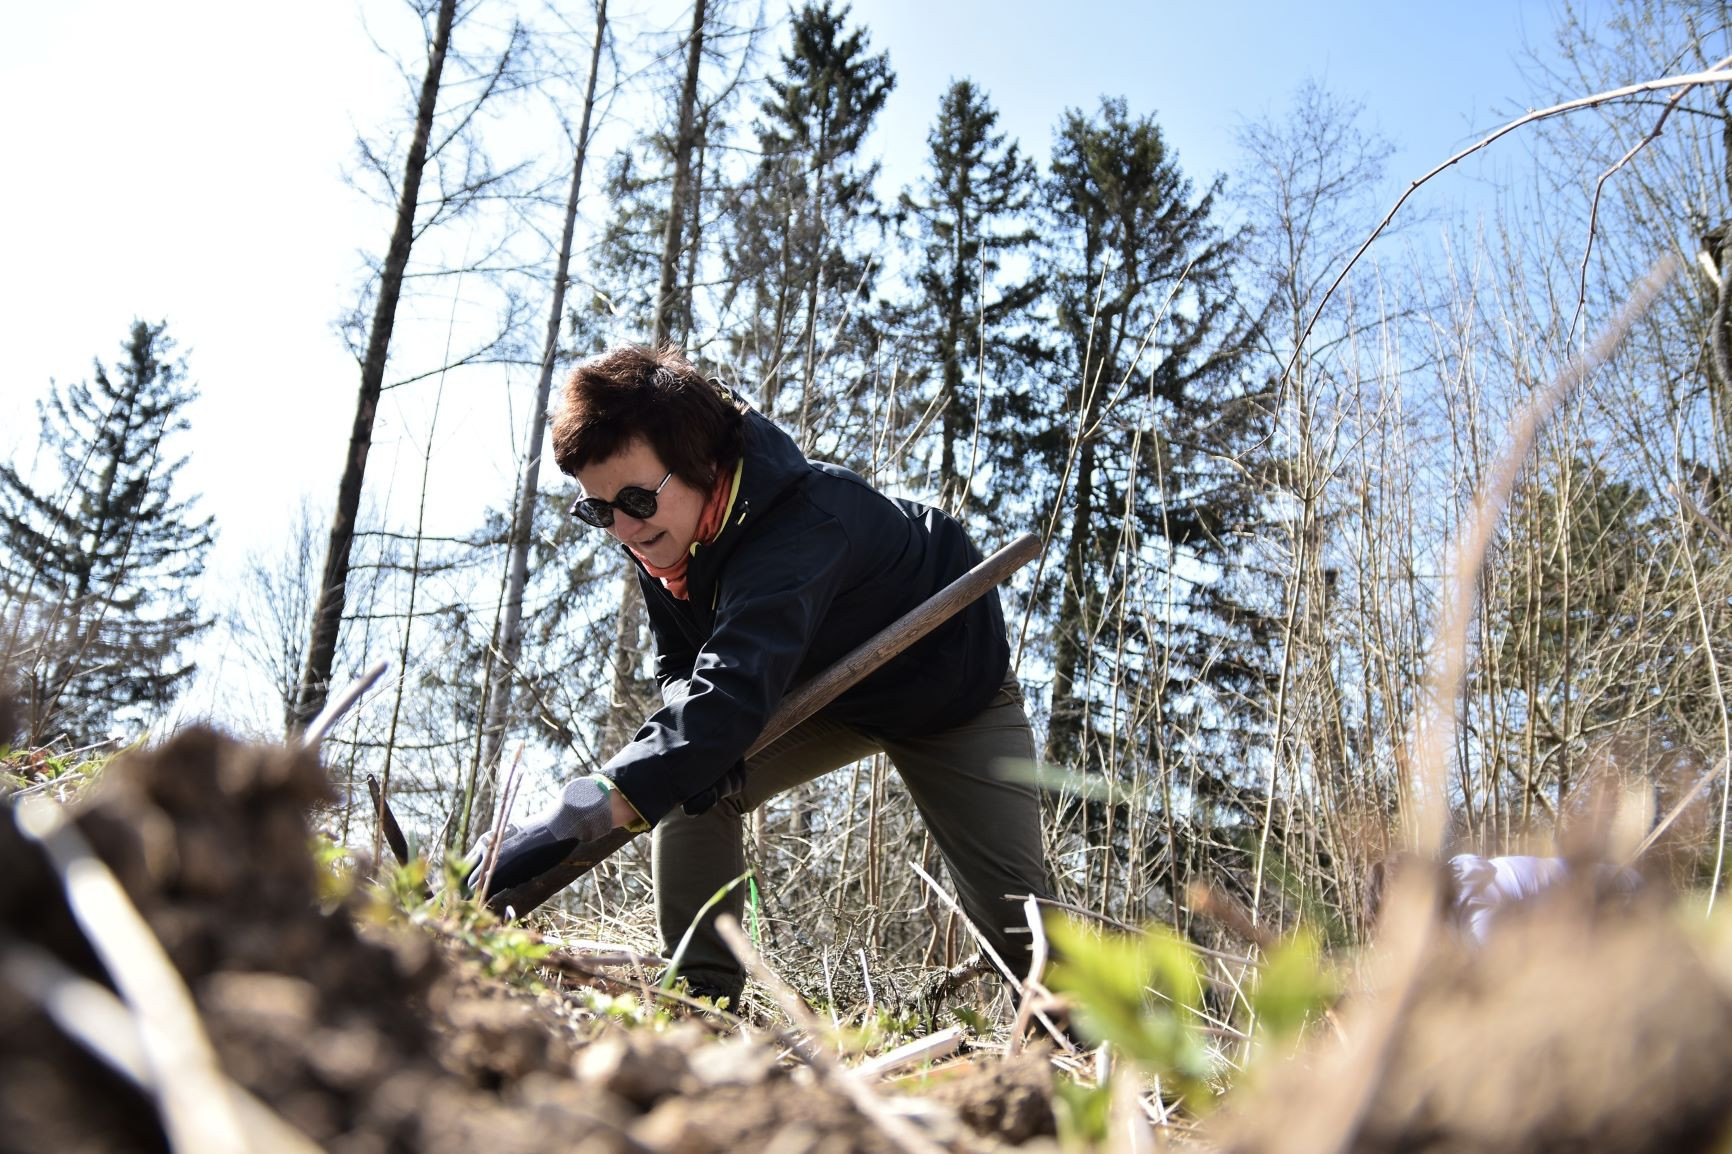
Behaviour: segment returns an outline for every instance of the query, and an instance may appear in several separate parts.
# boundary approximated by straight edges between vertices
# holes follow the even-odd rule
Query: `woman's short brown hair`
[[[688,484],[703,489],[713,484],[718,471],[739,458],[743,434],[743,413],[723,386],[704,377],[675,349],[622,344],[585,360],[576,367],[564,387],[562,407],[554,419],[552,433],[554,459],[562,472],[573,476],[579,469],[615,456],[637,438],[647,442],[666,467]]]

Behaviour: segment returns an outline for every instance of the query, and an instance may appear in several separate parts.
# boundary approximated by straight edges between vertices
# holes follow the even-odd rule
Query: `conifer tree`
[[[177,496],[175,480],[186,459],[173,457],[169,439],[187,428],[184,409],[197,395],[163,323],[134,322],[119,363],[95,366],[93,381],[58,387],[39,411],[41,443],[51,450],[57,475],[46,483],[0,463],[0,655],[20,694],[26,739],[38,745],[62,738],[80,746],[97,741],[166,707],[193,668],[181,651],[206,626],[192,593],[213,535],[211,518],[197,516],[193,499]]]
[[[915,225],[919,259],[912,277],[917,294],[903,321],[912,347],[911,372],[931,377],[930,397],[919,406],[937,435],[936,487],[941,503],[965,510],[968,484],[992,436],[977,426],[976,415],[1001,413],[1007,378],[1031,357],[1035,344],[1023,322],[1042,291],[1041,279],[1024,266],[1019,277],[1005,267],[1006,259],[1027,253],[1036,238],[1029,215],[1036,186],[1034,167],[995,127],[999,117],[983,93],[967,79],[954,82],[941,99],[938,118],[928,137],[930,168],[918,188],[902,193],[899,207]],[[998,395],[988,399],[989,382],[998,385]]]
[[[1231,590],[1235,538],[1249,530],[1256,515],[1255,474],[1249,457],[1259,442],[1262,412],[1246,383],[1245,363],[1254,329],[1233,298],[1229,267],[1236,247],[1216,222],[1216,187],[1196,196],[1152,118],[1130,116],[1123,100],[1106,100],[1093,118],[1072,110],[1062,119],[1045,193],[1053,312],[1059,335],[1057,408],[1032,439],[1011,447],[1043,463],[1042,473],[1058,483],[1050,499],[1057,569],[1050,596],[1054,627],[1052,707],[1046,754],[1051,761],[1098,768],[1106,749],[1094,741],[1095,727],[1123,734],[1127,709],[1165,756],[1183,756],[1239,724],[1231,704],[1251,692],[1258,679],[1255,624]]]
[[[886,53],[870,54],[865,28],[846,29],[850,8],[827,1],[804,6],[794,17],[790,44],[756,127],[761,159],[740,190],[729,257],[746,322],[734,339],[740,374],[758,390],[758,406],[795,426],[802,441],[810,445],[818,425],[834,429],[831,358],[862,351],[874,270],[859,238],[880,211],[872,188],[879,166],[858,159],[862,143],[895,83]]]
[[[604,177],[610,213],[589,258],[586,279],[595,292],[575,301],[570,317],[574,345],[585,351],[621,341],[675,344],[700,359],[715,336],[706,290],[733,274],[713,268],[721,239],[716,219],[729,190],[719,160],[732,152],[733,106],[740,99],[761,27],[733,20],[737,5],[728,0],[699,0],[679,41],[660,50],[667,66],[650,68],[646,98],[657,113],[608,160]]]

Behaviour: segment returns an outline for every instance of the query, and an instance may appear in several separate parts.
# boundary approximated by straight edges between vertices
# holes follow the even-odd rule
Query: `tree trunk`
[[[592,57],[577,140],[534,406],[530,419],[521,484],[515,505],[509,543],[510,561],[494,674],[490,680],[484,715],[484,745],[480,764],[492,779],[499,761],[511,695],[522,645],[522,608],[537,497],[548,406],[568,283],[571,252],[607,20],[607,0],[598,0]],[[464,798],[457,843],[467,847],[477,784],[472,773]]]
[[[353,539],[375,416],[382,388],[392,330],[414,235],[419,194],[455,12],[456,0],[441,0],[416,113],[415,129],[406,161],[394,228],[381,275],[380,286],[364,359],[357,408],[335,509],[320,594],[316,603],[306,662],[295,705],[286,723],[291,733],[305,727],[325,706],[344,608]]]
[[[952,202],[955,235],[953,241],[943,320],[943,351],[940,414],[941,449],[939,503],[959,517],[964,515],[968,485],[960,475],[956,446],[962,435],[963,416],[962,397],[964,378],[962,346],[969,335],[964,314],[966,285],[966,179],[963,175],[964,192]]]
[[[1079,452],[1075,481],[1075,505],[1067,538],[1060,611],[1055,627],[1054,678],[1045,761],[1081,771],[1086,711],[1086,669],[1091,639],[1086,601],[1095,461],[1095,445],[1081,432],[1085,438]],[[1093,406],[1086,405],[1079,417],[1079,430],[1086,430]]]
[[[674,172],[659,264],[658,286],[652,312],[652,342],[658,346],[670,341],[678,275],[696,139],[695,113],[706,17],[706,0],[696,0],[688,44],[687,65],[681,92],[674,150]],[[641,694],[642,635],[646,612],[634,568],[628,563],[622,582],[612,665],[611,706],[603,732],[604,749],[612,749],[626,742],[637,726],[636,713]]]
[[[672,334],[672,316],[677,295],[676,285],[680,253],[685,232],[684,222],[690,196],[692,159],[697,143],[695,110],[705,31],[706,0],[696,0],[688,47],[686,71],[681,93],[674,150],[674,166],[669,208],[664,231],[658,285],[653,308],[653,343],[659,346],[669,341]],[[688,316],[681,327],[691,324]]]

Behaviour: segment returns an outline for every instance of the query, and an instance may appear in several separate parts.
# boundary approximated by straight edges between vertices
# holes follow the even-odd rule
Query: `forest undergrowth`
[[[1007,1007],[964,985],[921,1004],[912,975],[877,974],[869,1001],[835,995],[833,976],[796,952],[762,955],[739,933],[755,977],[741,1007],[716,1008],[659,985],[649,926],[555,914],[508,926],[442,885],[430,896],[423,865],[369,872],[317,832],[332,803],[326,770],[312,754],[245,744],[196,728],[156,748],[69,767],[17,751],[6,755],[6,783],[15,798],[0,826],[0,1024],[0,1129],[19,1150],[332,1150],[827,1151],[1142,1150],[1164,1145],[1226,1150],[1716,1150],[1732,1117],[1732,920],[1653,891],[1636,903],[1569,886],[1509,921],[1484,949],[1469,948],[1433,916],[1435,878],[1419,868],[1402,875],[1384,915],[1385,950],[1324,952],[1307,933],[1270,941],[1223,895],[1193,894],[1199,912],[1248,937],[1236,955],[1201,948],[1162,927],[1128,933],[1047,917],[1046,936],[1063,958]],[[1035,1009],[1068,1026],[1044,1041],[1020,1032]],[[1403,989],[1391,991],[1405,950],[1422,959]],[[178,983],[189,1012],[176,1014],[162,982]]]

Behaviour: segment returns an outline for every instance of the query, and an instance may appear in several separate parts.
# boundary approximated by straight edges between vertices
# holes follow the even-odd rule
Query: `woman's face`
[[[669,470],[647,442],[636,438],[616,455],[578,470],[576,475],[585,496],[612,500],[620,490],[630,485],[653,492],[667,478],[656,499],[656,513],[647,519],[635,518],[615,507],[612,525],[606,530],[650,564],[663,568],[677,563],[693,543],[707,495],[675,476],[667,477]]]

